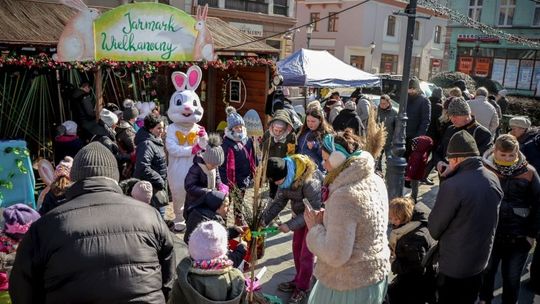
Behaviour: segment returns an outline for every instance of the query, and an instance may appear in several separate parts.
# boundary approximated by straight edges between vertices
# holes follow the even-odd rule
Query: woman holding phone
[[[306,243],[307,229],[304,220],[304,213],[307,203],[313,210],[318,210],[321,205],[321,189],[323,177],[314,162],[306,155],[295,154],[284,158],[272,157],[268,159],[267,174],[268,181],[277,185],[278,189],[274,199],[262,213],[262,223],[265,227],[281,212],[290,200],[293,218],[279,226],[280,231],[286,233],[293,230],[293,255],[296,272],[296,277],[292,281],[280,283],[277,288],[284,292],[293,292],[288,303],[300,303],[307,298],[307,293],[310,287],[311,277],[313,272],[314,256],[308,249]]]
[[[388,203],[386,187],[383,181],[374,171],[375,162],[370,153],[360,149],[361,138],[347,130],[336,135],[326,135],[323,140],[323,165],[328,172],[324,184],[327,190],[322,192],[325,210],[305,211],[304,218],[309,231],[306,239],[308,248],[318,258],[314,273],[318,280],[313,289],[309,298],[308,304],[329,303],[348,303],[381,304],[386,292],[390,253],[386,234],[388,222]]]

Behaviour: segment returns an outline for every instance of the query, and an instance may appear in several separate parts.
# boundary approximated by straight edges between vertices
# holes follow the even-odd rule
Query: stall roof
[[[0,40],[0,44],[17,45],[56,45],[65,25],[76,12],[75,10],[60,4],[26,0],[0,0]],[[219,54],[220,50],[230,46],[238,45],[250,42],[255,39],[240,31],[233,26],[220,19],[212,17],[208,17],[208,27],[212,33],[216,50]],[[254,42],[238,47],[228,48],[224,51],[239,52],[268,53],[279,53],[279,50],[272,47],[263,42]],[[106,10],[110,8],[98,8],[102,10]]]
[[[318,51],[306,49],[300,49],[288,57],[278,62],[277,63],[279,73],[284,77],[283,86],[290,86],[325,87],[368,87],[380,85],[380,79],[376,76],[358,69],[340,60],[326,51]]]

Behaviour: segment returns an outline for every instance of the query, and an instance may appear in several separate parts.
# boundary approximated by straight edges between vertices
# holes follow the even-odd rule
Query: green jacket
[[[177,278],[174,283],[173,288],[168,301],[169,304],[210,304],[214,303],[227,304],[240,304],[245,303],[245,280],[241,271],[235,268],[231,268],[220,270],[196,270],[191,267],[192,261],[190,257],[186,257],[181,261],[177,267]]]

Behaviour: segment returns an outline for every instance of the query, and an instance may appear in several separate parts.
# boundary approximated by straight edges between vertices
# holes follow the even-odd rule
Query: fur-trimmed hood
[[[344,186],[357,183],[362,180],[366,179],[375,174],[375,163],[373,158],[371,154],[366,151],[362,151],[359,157],[353,157],[346,161],[343,165],[336,169],[337,171],[334,180],[329,183],[329,188],[330,194],[334,190]],[[333,173],[334,172],[330,172],[329,175]]]

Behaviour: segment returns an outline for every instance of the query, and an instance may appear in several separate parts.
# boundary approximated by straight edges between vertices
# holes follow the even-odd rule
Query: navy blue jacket
[[[205,163],[201,156],[198,155],[193,158],[193,164],[190,168],[186,176],[185,180],[184,185],[186,192],[186,196],[184,212],[184,218],[187,218],[186,213],[189,205],[193,204],[202,197],[208,192],[208,182],[206,173],[202,169],[199,164],[205,164]],[[222,183],[219,173],[219,170],[216,170],[216,187]]]
[[[165,189],[167,173],[167,167],[163,142],[161,138],[157,138],[144,128],[140,128],[135,137],[136,151],[136,162],[133,177],[150,182],[152,184],[154,192]]]
[[[531,165],[538,171],[540,170],[540,131],[536,128],[529,128],[526,133],[521,136],[518,140],[520,145],[521,152],[526,156],[527,162]]]

